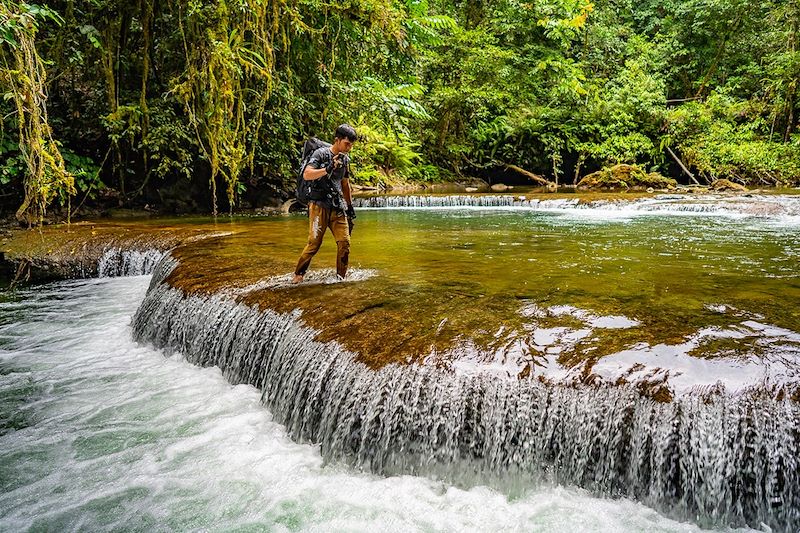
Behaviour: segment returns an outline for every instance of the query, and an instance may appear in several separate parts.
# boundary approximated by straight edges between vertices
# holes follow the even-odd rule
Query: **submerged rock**
[[[354,282],[289,285],[287,279],[264,278],[265,272],[291,272],[292,260],[275,256],[253,259],[252,249],[262,237],[242,233],[175,249],[162,263],[132,324],[137,339],[185,355],[193,364],[218,367],[231,383],[250,383],[261,390],[266,405],[294,439],[318,443],[323,457],[382,474],[422,474],[466,484],[541,480],[572,484],[607,495],[634,497],[660,509],[684,513],[704,523],[766,525],[780,530],[800,524],[800,495],[791,487],[800,482],[793,458],[800,452],[800,410],[797,381],[785,378],[783,365],[770,363],[772,355],[800,353],[800,336],[720,305],[726,327],[703,327],[687,335],[663,332],[652,319],[600,313],[511,292],[486,296],[465,279],[449,279],[449,290],[437,292],[419,282],[378,272]],[[743,360],[723,355],[755,341],[768,352]],[[437,199],[436,205],[477,199],[464,195]],[[496,195],[507,205],[522,205],[518,196]],[[459,242],[453,249],[471,253],[474,242]],[[422,206],[420,198],[404,197],[404,202]],[[750,483],[767,488],[749,492]],[[506,240],[497,246],[515,246]]]
[[[393,275],[394,252],[384,265],[368,272],[356,267],[343,283],[332,272],[310,271],[305,284],[290,284],[298,248],[305,228],[300,217],[277,217],[251,226],[225,222],[226,233],[211,233],[215,225],[187,228],[98,226],[79,229],[81,241],[49,251],[63,254],[90,245],[101,253],[104,272],[123,274],[148,272],[162,254],[125,251],[156,240],[173,249],[159,261],[149,290],[132,323],[135,339],[181,354],[196,365],[217,366],[231,383],[248,383],[261,389],[263,401],[295,440],[317,442],[325,460],[339,460],[380,474],[423,474],[464,483],[530,483],[543,480],[577,485],[603,494],[630,497],[705,523],[765,525],[781,531],[800,527],[800,475],[795,458],[800,454],[800,388],[794,362],[800,353],[800,335],[749,312],[740,311],[727,303],[708,307],[714,314],[693,325],[687,313],[666,318],[649,310],[658,300],[648,295],[636,312],[583,308],[574,298],[554,301],[551,289],[515,286],[487,294],[485,284],[471,276],[441,277],[442,263],[482,251],[473,237],[442,241],[444,253],[431,256],[432,277]],[[581,209],[578,198],[538,198],[500,194],[484,196],[383,197],[381,201],[417,206],[480,205],[534,209]],[[679,196],[646,197],[637,207],[653,212]],[[609,194],[591,208],[631,210],[633,203],[612,201]],[[492,241],[492,254],[521,245],[520,238]],[[693,199],[679,206],[697,211],[719,208]],[[755,204],[737,195],[725,202]]]
[[[3,243],[0,252],[1,269],[15,281],[42,281],[78,278],[150,274],[157,261],[163,254],[181,244],[190,242],[209,235],[220,235],[213,228],[183,227],[167,227],[136,223],[100,223],[82,222],[66,226],[51,226],[38,231],[25,230],[17,231]]]
[[[625,164],[618,164],[587,175],[576,185],[580,189],[617,188],[626,189],[666,188],[668,189],[677,187],[676,179],[667,178],[656,172],[646,173],[638,166]]]

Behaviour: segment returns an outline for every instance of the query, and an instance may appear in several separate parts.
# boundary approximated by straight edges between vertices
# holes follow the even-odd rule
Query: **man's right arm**
[[[327,169],[323,168],[313,168],[310,162],[305,168],[303,175],[303,179],[309,181],[316,180],[322,177],[327,174]]]
[[[319,149],[313,153],[309,159],[303,173],[303,179],[309,181],[316,180],[324,176],[328,173],[327,167],[322,151]]]

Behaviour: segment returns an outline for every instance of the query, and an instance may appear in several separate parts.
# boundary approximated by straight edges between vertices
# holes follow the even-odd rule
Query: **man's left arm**
[[[348,161],[347,170],[345,177],[342,181],[342,189],[343,195],[347,205],[346,211],[348,216],[352,219],[356,218],[354,210],[352,203],[352,194],[350,185],[349,180],[351,174],[349,165]]]
[[[348,177],[342,181],[342,192],[348,206],[352,206],[352,195]]]

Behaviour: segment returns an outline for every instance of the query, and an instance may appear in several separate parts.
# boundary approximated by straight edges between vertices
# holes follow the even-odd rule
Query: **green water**
[[[770,219],[675,215],[642,215],[630,218],[606,212],[533,212],[529,210],[361,210],[352,239],[351,268],[357,281],[342,284],[262,285],[277,277],[289,275],[305,242],[308,221],[301,215],[217,223],[215,230],[235,233],[191,245],[176,252],[182,263],[175,283],[191,290],[217,291],[229,287],[248,288],[238,298],[282,311],[300,308],[307,323],[320,330],[320,340],[336,340],[360,354],[363,361],[376,367],[391,362],[426,361],[444,365],[465,355],[482,363],[500,360],[525,376],[543,365],[538,355],[553,355],[549,367],[567,369],[589,362],[581,371],[584,378],[591,377],[591,365],[603,357],[634,348],[691,344],[682,351],[693,357],[757,359],[775,351],[760,328],[777,328],[782,347],[800,348],[795,332],[800,331],[800,237],[794,225]],[[332,269],[335,262],[335,244],[329,232],[311,269]]]

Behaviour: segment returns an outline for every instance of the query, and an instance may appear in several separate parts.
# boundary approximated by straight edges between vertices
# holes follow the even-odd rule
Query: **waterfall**
[[[165,252],[157,249],[134,250],[115,248],[109,248],[99,260],[97,264],[97,269],[98,277],[109,277],[142,275],[151,274],[158,263],[165,254]]]
[[[697,214],[800,217],[800,197],[756,195],[729,197],[708,195],[692,196],[663,194],[652,197],[626,200],[605,200],[581,201],[577,198],[540,199],[517,195],[508,195],[382,196],[353,198],[354,208],[448,208],[461,207],[484,208],[511,208],[547,211],[572,210],[622,211],[634,213],[660,213]]]
[[[460,195],[438,196],[415,196],[381,196],[353,199],[354,207],[367,208],[424,208],[447,207],[495,207],[556,208],[575,207],[578,203],[578,199],[556,200],[528,200],[523,196],[501,195],[484,195],[478,196]]]
[[[685,394],[666,404],[641,396],[634,386],[546,385],[534,379],[512,379],[489,375],[463,376],[433,366],[389,365],[373,371],[337,343],[315,341],[315,331],[303,324],[300,310],[285,314],[250,307],[220,295],[188,296],[163,281],[178,263],[168,254],[156,267],[148,293],[133,319],[134,338],[170,352],[179,352],[195,365],[219,367],[231,384],[248,383],[262,391],[262,400],[295,440],[318,443],[323,457],[385,475],[408,473],[435,477],[466,486],[482,482],[512,489],[538,482],[573,484],[604,495],[632,497],[672,515],[695,520],[702,525],[758,526],[764,524],[779,532],[800,529],[800,406],[796,401],[753,390],[735,394],[719,390]]]

